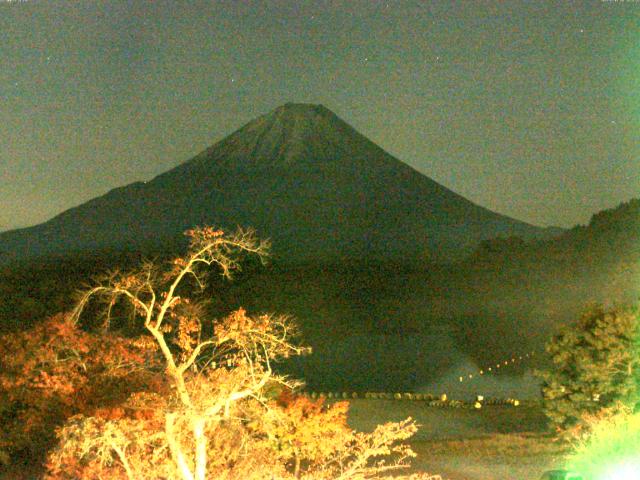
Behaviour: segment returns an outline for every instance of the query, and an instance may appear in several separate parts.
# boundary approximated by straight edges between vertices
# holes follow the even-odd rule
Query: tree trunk
[[[206,452],[207,443],[207,439],[204,431],[205,427],[205,421],[203,418],[194,419],[193,430],[196,447],[195,466],[195,480],[205,480],[206,476],[207,450]]]
[[[175,434],[174,427],[175,414],[170,413],[166,415],[165,422],[165,431],[171,455],[183,480],[194,480],[194,477],[188,465]]]

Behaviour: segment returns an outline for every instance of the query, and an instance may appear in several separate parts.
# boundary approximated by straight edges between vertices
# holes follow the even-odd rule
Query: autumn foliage
[[[151,366],[158,361],[154,346],[135,340],[128,339],[106,332],[98,336],[81,330],[69,315],[59,314],[27,331],[0,337],[0,351],[5,352],[0,358],[0,450],[7,456],[27,456],[34,459],[54,441],[55,428],[72,415],[80,413],[92,416],[102,410],[118,405],[132,393],[144,389],[158,389],[162,381]]]
[[[73,313],[57,316],[29,331],[0,339],[2,349],[17,353],[2,359],[2,434],[0,447],[10,455],[27,450],[47,449],[46,479],[260,479],[267,478],[354,479],[375,478],[407,465],[406,460],[415,454],[402,442],[417,430],[412,420],[380,426],[370,434],[354,432],[346,424],[347,403],[325,404],[323,399],[311,400],[296,393],[301,383],[278,374],[273,365],[283,358],[309,351],[298,344],[297,327],[290,317],[273,315],[250,315],[242,308],[219,320],[208,316],[203,296],[207,272],[214,269],[229,278],[238,267],[243,253],[265,257],[267,246],[248,231],[229,235],[209,227],[187,231],[192,243],[187,253],[162,267],[148,261],[135,271],[109,273],[82,294]],[[137,332],[136,336],[123,336],[122,324]],[[431,478],[421,474],[411,478]]]

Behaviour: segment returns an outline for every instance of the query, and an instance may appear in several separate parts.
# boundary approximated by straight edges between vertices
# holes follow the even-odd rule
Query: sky
[[[321,103],[391,154],[454,191],[487,208],[541,226],[554,225],[566,227],[587,223],[593,213],[640,195],[640,0],[503,2],[481,1],[247,1],[76,1],[0,0],[0,231],[35,224],[119,186],[151,178],[183,162],[251,120],[287,102]]]

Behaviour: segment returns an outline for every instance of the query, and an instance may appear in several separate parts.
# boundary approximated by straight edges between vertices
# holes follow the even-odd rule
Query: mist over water
[[[531,370],[527,370],[523,373],[509,373],[514,368],[510,366],[479,374],[482,367],[464,355],[454,352],[457,362],[454,366],[446,371],[434,381],[418,389],[418,393],[447,393],[448,396],[456,399],[471,400],[480,394],[486,398],[501,398],[536,399],[540,398],[540,381],[533,375]],[[473,374],[473,378],[469,378],[469,374]]]
[[[329,343],[313,345],[314,350],[311,355],[293,360],[288,366],[289,372],[294,376],[305,379],[310,390],[323,391],[347,391],[411,392],[438,394],[446,393],[450,398],[473,399],[477,395],[488,397],[511,397],[521,399],[537,398],[539,394],[539,383],[531,373],[525,373],[535,365],[522,361],[502,367],[484,375],[478,375],[482,367],[458,346],[448,333],[395,335],[363,334],[346,336]],[[473,375],[472,379],[468,378],[469,373]]]

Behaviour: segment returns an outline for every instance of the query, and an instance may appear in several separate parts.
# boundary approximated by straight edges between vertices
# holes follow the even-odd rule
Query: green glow
[[[626,399],[626,406],[620,404],[608,410],[601,411],[599,415],[591,420],[591,433],[578,443],[573,454],[568,460],[567,467],[582,473],[586,480],[640,480],[640,411],[638,411],[637,397],[634,402],[633,397]],[[640,324],[637,324],[635,339],[631,343],[631,347],[635,352],[636,357],[640,359],[640,335],[638,330]],[[633,366],[635,381],[640,383],[637,371],[637,365],[634,361]],[[631,313],[640,319],[637,306]],[[634,403],[636,413],[632,413]],[[638,389],[634,395],[638,397]]]
[[[586,479],[595,480],[637,480],[640,469],[640,414],[620,413],[610,418],[599,421],[594,427],[591,435],[586,439],[578,444],[573,455],[568,459],[568,468],[582,473]]]
[[[612,467],[606,472],[602,478],[602,480],[637,480],[640,473],[640,461],[635,462],[628,462],[620,465],[616,465]]]

